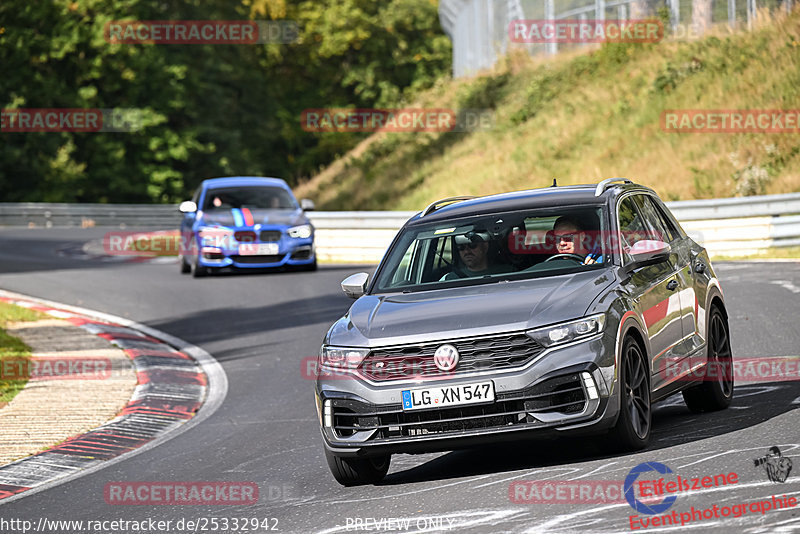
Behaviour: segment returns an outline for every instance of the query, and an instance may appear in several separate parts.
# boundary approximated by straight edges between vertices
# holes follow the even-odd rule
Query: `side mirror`
[[[193,213],[197,211],[197,206],[195,202],[188,200],[189,201],[184,201],[180,204],[178,209],[182,213]]]
[[[357,299],[365,293],[367,284],[369,277],[369,273],[361,272],[352,275],[348,277],[341,282],[341,287],[345,294],[350,298]]]
[[[315,209],[315,205],[313,201],[309,199],[302,199],[300,202],[301,209],[304,211],[314,211]]]
[[[642,240],[635,243],[628,252],[632,260],[626,267],[626,271],[630,272],[634,269],[663,262],[668,261],[671,252],[671,248],[669,244],[662,241],[654,240]]]

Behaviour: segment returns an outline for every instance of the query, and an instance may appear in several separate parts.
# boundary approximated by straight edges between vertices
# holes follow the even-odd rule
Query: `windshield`
[[[204,212],[218,209],[246,208],[253,209],[281,209],[292,210],[297,209],[297,203],[289,192],[279,187],[260,186],[215,188],[207,191],[203,208]]]
[[[566,208],[562,207],[502,213],[411,227],[405,230],[390,251],[378,274],[373,292],[416,291],[455,286],[497,282],[503,280],[533,278],[601,268],[608,262],[609,242],[601,237],[607,234],[601,207]]]

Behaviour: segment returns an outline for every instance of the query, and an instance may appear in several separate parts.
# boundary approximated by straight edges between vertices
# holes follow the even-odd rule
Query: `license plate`
[[[493,382],[489,381],[480,383],[464,384],[453,386],[444,386],[406,390],[401,391],[404,411],[411,410],[488,402],[495,399]]]
[[[277,243],[248,243],[239,245],[239,255],[274,255],[278,254],[279,248]]]

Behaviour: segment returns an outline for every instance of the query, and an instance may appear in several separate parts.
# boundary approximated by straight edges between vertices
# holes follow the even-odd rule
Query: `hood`
[[[405,294],[366,295],[356,301],[347,315],[334,325],[329,332],[328,344],[351,346],[373,346],[412,343],[447,338],[522,330],[582,317],[594,299],[613,282],[613,275],[607,268],[599,271],[593,271],[520,281],[495,283],[476,286],[428,291]]]
[[[308,221],[302,209],[290,210],[254,209],[218,209],[204,212],[198,217],[197,222],[206,225],[219,225],[229,227],[250,227],[256,224],[273,226],[293,226],[307,223]]]

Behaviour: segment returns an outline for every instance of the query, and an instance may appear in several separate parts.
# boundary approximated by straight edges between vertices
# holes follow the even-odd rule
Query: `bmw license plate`
[[[401,391],[404,411],[420,409],[452,406],[487,402],[495,399],[493,381],[465,384],[454,386],[444,386],[406,390]]]
[[[279,251],[279,247],[277,243],[247,243],[239,245],[239,255],[276,255]]]

